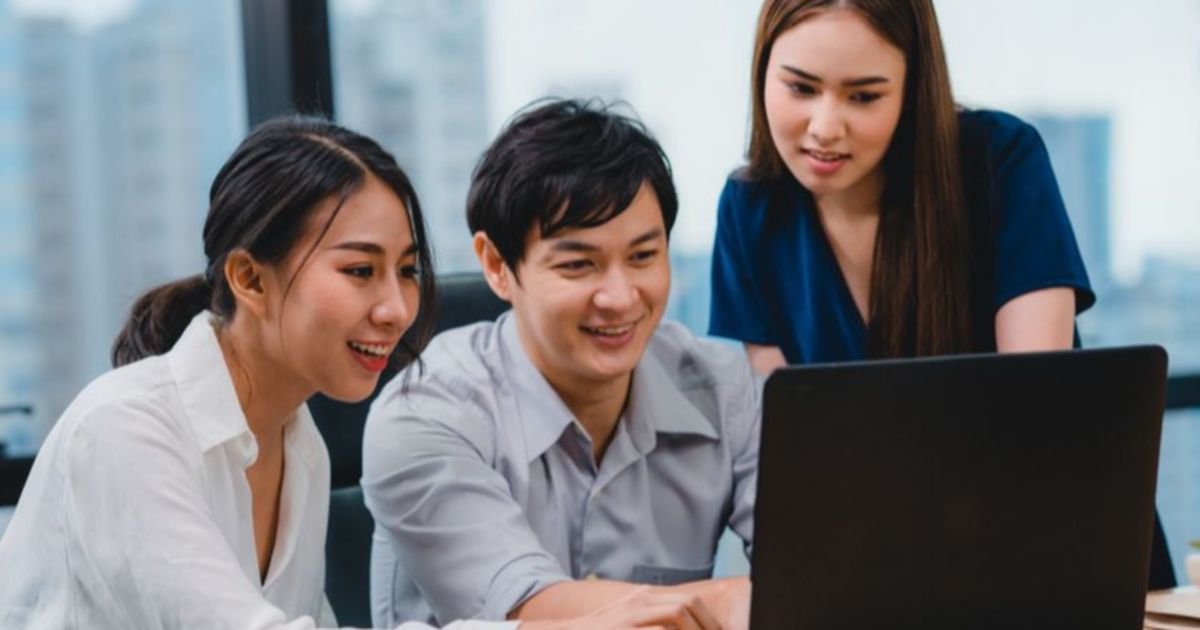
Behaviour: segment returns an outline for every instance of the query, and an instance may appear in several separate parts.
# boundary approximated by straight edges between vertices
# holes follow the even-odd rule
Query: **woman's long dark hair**
[[[113,344],[111,357],[114,368],[171,349],[195,315],[207,308],[227,322],[237,306],[223,272],[227,255],[241,249],[263,264],[276,264],[286,257],[301,237],[309,217],[324,199],[336,198],[336,206],[321,228],[318,244],[348,198],[362,186],[368,175],[376,177],[397,195],[407,209],[417,249],[420,303],[418,316],[390,360],[394,370],[416,359],[432,332],[435,288],[431,254],[421,209],[412,185],[393,157],[373,140],[322,119],[298,116],[277,118],[257,126],[239,146],[217,174],[210,189],[210,206],[202,234],[207,264],[204,273],[154,288],[136,300],[125,324]]]
[[[874,358],[945,354],[969,351],[978,347],[972,319],[977,309],[971,296],[976,268],[972,243],[973,229],[966,205],[956,106],[953,99],[941,38],[931,0],[767,0],[762,7],[757,27],[752,80],[752,125],[746,173],[754,180],[767,181],[787,175],[786,168],[771,139],[763,98],[769,57],[775,40],[784,32],[819,11],[842,8],[857,12],[884,38],[905,54],[907,68],[902,115],[884,160],[885,182],[871,276],[867,353]]]

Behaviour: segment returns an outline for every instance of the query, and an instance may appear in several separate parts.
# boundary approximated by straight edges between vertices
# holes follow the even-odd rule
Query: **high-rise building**
[[[477,268],[465,219],[465,201],[472,168],[488,141],[486,71],[483,47],[483,8],[480,0],[394,0],[378,3],[361,13],[339,13],[334,5],[332,39],[335,86],[335,114],[341,122],[376,139],[395,156],[415,185],[429,225],[439,272]]]
[[[23,173],[32,217],[31,242],[36,263],[28,276],[36,287],[33,303],[33,337],[38,349],[35,371],[36,384],[33,409],[44,431],[84,382],[83,366],[86,361],[85,326],[80,324],[95,316],[95,308],[84,300],[83,289],[92,282],[84,257],[85,233],[79,228],[83,218],[80,181],[85,155],[78,148],[80,137],[86,137],[77,109],[87,101],[79,80],[84,57],[83,42],[64,20],[49,18],[22,19],[19,40],[22,52],[22,80],[20,92],[25,98],[25,156],[27,167]]]
[[[4,3],[0,1],[0,443],[5,453],[18,453],[32,448],[34,424],[29,413],[33,402],[36,364],[35,346],[33,340],[32,220],[25,189],[27,165],[24,153],[24,126],[25,110],[21,83],[21,44],[19,24]]]
[[[20,92],[26,97],[26,183],[33,220],[32,243],[38,255],[31,276],[36,287],[34,315],[37,358],[35,407],[40,424],[47,428],[88,381],[108,368],[109,346],[135,297],[149,286],[203,271],[201,230],[207,206],[207,187],[220,165],[244,132],[245,120],[236,2],[196,3],[179,0],[150,0],[134,6],[123,18],[98,30],[82,31],[59,19],[29,18],[20,21],[23,81]]]
[[[1034,115],[1027,119],[1040,133],[1047,147],[1064,202],[1092,284],[1099,294],[1105,292],[1112,286],[1110,191],[1111,120],[1108,116]]]

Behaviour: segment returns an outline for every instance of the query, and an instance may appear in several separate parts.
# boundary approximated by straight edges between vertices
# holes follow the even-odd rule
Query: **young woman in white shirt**
[[[153,289],[137,301],[112,350],[115,369],[90,383],[59,419],[43,445],[0,548],[0,628],[180,628],[301,629],[336,624],[324,597],[324,548],[329,492],[329,456],[304,402],[317,391],[346,402],[361,400],[373,391],[383,369],[415,360],[429,333],[428,308],[434,288],[430,254],[420,208],[411,184],[391,156],[370,139],[322,120],[295,117],[275,120],[256,128],[214,178],[203,236],[207,267],[202,274]],[[520,624],[522,628],[718,628],[697,600],[648,589],[582,619]],[[451,623],[453,628],[513,628],[518,624],[469,621]]]

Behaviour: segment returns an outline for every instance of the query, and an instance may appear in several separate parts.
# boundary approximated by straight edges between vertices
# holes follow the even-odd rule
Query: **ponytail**
[[[151,356],[163,354],[172,347],[195,316],[210,306],[213,299],[212,287],[202,274],[159,286],[145,293],[135,301],[124,326],[114,341],[111,353],[112,364],[114,368]]]

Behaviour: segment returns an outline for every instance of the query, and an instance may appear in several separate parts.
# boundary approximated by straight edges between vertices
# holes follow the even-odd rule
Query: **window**
[[[155,284],[203,271],[201,227],[207,208],[207,185],[246,129],[238,2],[226,0],[217,3],[165,2],[85,3],[0,2],[0,225],[0,453],[10,456],[33,455],[50,425],[87,382],[108,368],[108,349],[134,297]]]

